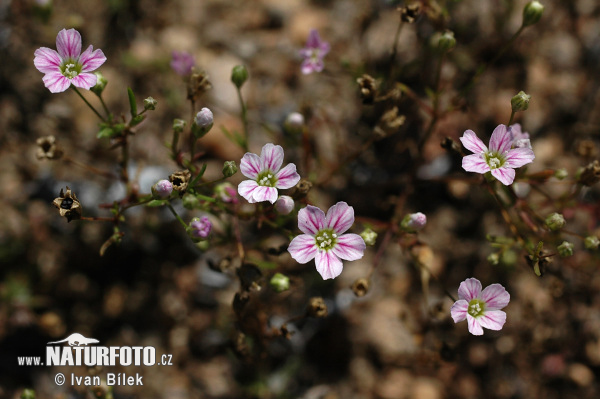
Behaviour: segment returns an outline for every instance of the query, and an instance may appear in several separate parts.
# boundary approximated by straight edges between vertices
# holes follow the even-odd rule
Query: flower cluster
[[[300,50],[300,54],[304,59],[301,65],[301,70],[303,74],[310,74],[314,72],[321,72],[324,67],[323,58],[330,50],[330,46],[328,42],[322,41],[318,32],[316,29],[312,29],[307,40],[306,47]]]

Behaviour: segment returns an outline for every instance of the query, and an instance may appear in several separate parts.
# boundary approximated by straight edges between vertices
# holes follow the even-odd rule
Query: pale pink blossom
[[[508,305],[510,299],[510,295],[501,284],[491,284],[482,291],[482,286],[479,280],[473,278],[469,278],[461,283],[458,290],[458,294],[459,300],[455,302],[451,308],[451,315],[455,323],[462,321],[467,319],[469,332],[474,335],[483,335],[483,328],[494,330],[501,330],[506,320],[506,313],[500,309]]]
[[[97,76],[92,72],[102,65],[107,59],[101,49],[93,50],[92,44],[81,54],[82,42],[80,33],[74,29],[63,29],[57,34],[56,45],[58,51],[45,47],[40,48],[35,51],[34,65],[40,72],[44,73],[43,81],[46,87],[53,93],[63,92],[69,88],[71,84],[77,87],[88,90],[97,84]]]
[[[523,132],[520,124],[516,123],[507,127],[507,129],[511,137],[512,143],[512,148],[532,148],[531,145],[529,133]]]
[[[366,245],[362,237],[356,234],[343,234],[354,224],[354,209],[345,202],[339,202],[327,210],[327,215],[320,208],[309,205],[298,212],[298,227],[304,233],[294,238],[289,245],[288,250],[292,257],[300,263],[305,264],[314,258],[317,270],[321,275],[323,279],[332,279],[341,274],[343,268],[342,259],[352,261],[363,257]]]
[[[532,149],[526,147],[520,148],[511,148],[513,141],[505,125],[498,125],[494,131],[490,140],[489,149],[476,135],[472,130],[467,130],[460,139],[464,146],[474,154],[463,157],[462,166],[466,171],[479,173],[483,174],[489,172],[504,185],[509,185],[513,183],[515,176],[515,169],[532,162],[535,157]]]
[[[281,146],[269,143],[263,146],[260,156],[249,152],[244,155],[240,163],[240,169],[243,175],[251,179],[241,182],[238,186],[238,193],[249,202],[252,203],[268,201],[274,204],[278,197],[278,189],[288,189],[295,186],[299,182],[300,177],[296,170],[295,164],[291,163],[281,168],[283,162],[284,152]]]
[[[301,66],[301,70],[303,74],[309,74],[315,72],[321,72],[324,67],[323,58],[330,50],[330,46],[328,42],[322,41],[318,32],[316,29],[312,29],[307,40],[306,47],[300,50],[300,54],[304,59]]]
[[[186,76],[191,74],[192,69],[195,65],[195,61],[193,55],[187,52],[183,51],[179,52],[174,50],[172,53],[172,59],[170,63],[171,68],[178,74],[182,76]]]

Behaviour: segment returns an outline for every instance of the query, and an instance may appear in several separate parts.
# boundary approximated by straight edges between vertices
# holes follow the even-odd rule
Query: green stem
[[[167,205],[170,210],[177,220],[181,223],[185,230],[188,226],[183,220],[177,213],[173,207],[169,202]]]
[[[97,94],[98,97],[105,112],[107,116],[107,118],[111,119],[111,115],[110,111],[109,111],[107,106],[101,95],[102,94]]]
[[[102,121],[106,121],[105,120],[100,114],[83,96],[75,86],[71,85],[72,88],[77,94],[87,105]]]
[[[507,127],[512,125],[512,124],[516,111],[512,110],[511,113],[511,114],[508,125],[507,126]]]
[[[237,93],[241,108],[241,117],[243,125],[244,133],[244,150],[248,152],[248,127],[247,112],[247,108],[242,96],[240,88],[236,86]]]

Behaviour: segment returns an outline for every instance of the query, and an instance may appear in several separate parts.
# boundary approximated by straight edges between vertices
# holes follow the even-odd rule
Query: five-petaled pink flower
[[[260,157],[257,155],[249,152],[244,155],[240,163],[240,169],[243,175],[251,179],[241,182],[238,187],[239,194],[251,203],[266,201],[273,203],[278,199],[278,189],[288,189],[296,185],[299,181],[300,177],[296,170],[295,164],[291,163],[281,169],[283,161],[284,153],[282,146],[269,143],[263,146]]]
[[[323,58],[330,50],[330,46],[328,42],[322,41],[318,32],[316,29],[312,29],[307,40],[306,47],[300,50],[300,54],[304,59],[301,65],[301,70],[303,74],[309,74],[315,72],[321,72],[324,67]]]
[[[53,93],[63,92],[69,88],[71,84],[77,87],[90,90],[97,83],[97,76],[92,72],[102,65],[107,60],[101,49],[93,50],[92,44],[81,54],[82,42],[80,33],[74,29],[63,29],[58,34],[56,40],[57,51],[46,47],[39,48],[35,51],[34,65],[41,72],[45,74],[43,81],[46,87]]]
[[[463,157],[462,166],[466,171],[479,173],[483,174],[489,172],[504,185],[509,185],[513,183],[515,176],[515,169],[531,162],[535,157],[532,149],[526,147],[510,149],[513,143],[511,135],[505,125],[498,125],[494,131],[490,139],[489,149],[485,145],[476,135],[472,130],[467,130],[460,139],[464,146],[474,154]]]
[[[469,278],[461,283],[458,290],[458,294],[459,300],[455,302],[451,308],[451,315],[455,323],[462,321],[467,319],[469,332],[474,335],[483,335],[483,331],[482,327],[492,330],[501,330],[506,320],[506,313],[500,310],[509,304],[510,299],[510,295],[501,284],[493,284],[487,287],[482,292],[482,286],[479,280],[473,278]]]
[[[304,233],[294,238],[289,245],[288,250],[293,258],[300,263],[304,264],[315,258],[316,267],[323,279],[332,279],[341,274],[343,267],[341,259],[352,261],[362,258],[366,245],[362,237],[356,234],[343,234],[354,224],[354,209],[345,202],[338,202],[328,210],[326,215],[320,208],[309,205],[298,212],[298,227]]]

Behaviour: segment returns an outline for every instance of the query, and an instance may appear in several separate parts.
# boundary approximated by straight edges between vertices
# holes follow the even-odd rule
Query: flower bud
[[[213,126],[213,115],[212,111],[208,108],[204,107],[197,114],[194,120],[194,124],[192,128],[193,133],[196,138],[200,138],[210,131]]]
[[[61,189],[58,199],[57,197],[53,202],[54,206],[58,208],[59,212],[62,217],[66,217],[68,222],[72,220],[81,218],[82,211],[82,207],[75,194],[71,190],[67,185],[66,189],[66,193]]]
[[[233,176],[236,172],[237,174],[238,169],[235,161],[225,161],[223,167],[222,172],[224,177],[227,178]]]
[[[172,128],[175,133],[182,133],[186,125],[186,123],[184,120],[180,119],[174,119],[173,123]]]
[[[489,255],[488,254],[487,260],[490,264],[495,266],[499,264],[500,260],[500,257],[498,253],[493,253]]]
[[[371,246],[375,245],[378,234],[370,228],[365,228],[360,234],[360,235],[363,239],[366,245]]]
[[[585,248],[595,250],[600,246],[600,241],[598,237],[594,236],[589,236],[585,238],[584,242]]]
[[[149,97],[143,100],[144,109],[147,110],[155,110],[157,103],[157,99],[156,101],[153,97]]]
[[[200,208],[200,202],[198,198],[194,195],[189,193],[185,193],[181,198],[183,207],[189,210],[191,210]]]
[[[171,194],[173,190],[173,186],[171,182],[165,179],[163,179],[154,184],[151,189],[152,194],[154,199],[164,199],[168,198]]]
[[[199,218],[197,217],[192,219],[189,225],[188,229],[188,233],[193,241],[199,241],[205,239],[210,235],[212,228],[212,224],[207,216],[203,216]]]
[[[566,222],[562,214],[556,213],[552,213],[545,219],[545,223],[548,228],[553,231],[555,231],[559,230],[565,226]]]
[[[531,96],[526,94],[524,91],[520,91],[519,93],[514,96],[511,100],[511,105],[513,113],[514,112],[520,111],[524,111],[528,109]]]
[[[286,118],[284,122],[284,127],[285,131],[289,134],[301,134],[303,130],[304,126],[305,120],[303,115],[297,112],[291,112]]]
[[[422,230],[425,226],[427,221],[426,215],[420,212],[416,212],[418,213],[409,214],[405,216],[401,223],[401,227],[406,231],[410,232],[414,232]]]
[[[238,201],[237,195],[237,191],[231,183],[225,182],[216,186],[214,190],[215,194],[224,202],[229,203],[237,203]]]
[[[366,278],[360,278],[356,280],[355,281],[351,288],[354,294],[358,297],[362,297],[368,293],[370,286],[370,281]]]
[[[248,72],[245,66],[241,65],[237,65],[232,69],[231,80],[236,86],[239,90],[242,86],[248,78]]]
[[[309,301],[309,305],[307,311],[308,315],[312,317],[319,318],[323,318],[327,316],[328,312],[327,307],[322,297],[312,297]]]
[[[96,84],[92,87],[90,89],[92,92],[98,96],[100,96],[105,88],[108,82],[107,79],[99,72],[97,71],[93,73],[96,75],[97,79]]]
[[[444,53],[452,50],[456,45],[456,39],[454,38],[454,34],[451,30],[446,30],[440,37],[438,41],[438,49],[442,52]]]
[[[294,200],[289,196],[281,195],[277,200],[274,205],[277,212],[284,215],[291,213],[294,208]]]
[[[557,247],[558,252],[561,257],[565,257],[572,256],[573,254],[574,245],[571,243],[566,241],[562,241],[564,242]]]
[[[524,6],[523,15],[523,21],[522,25],[525,27],[532,25],[536,23],[540,20],[544,10],[544,6],[538,1],[531,1]]]
[[[290,287],[290,278],[281,273],[277,273],[272,276],[272,277],[270,281],[270,285],[271,287],[274,291],[279,293],[288,290]]]
[[[554,176],[555,177],[559,180],[564,180],[567,176],[568,178],[568,173],[566,169],[565,168],[561,168],[556,170]]]

